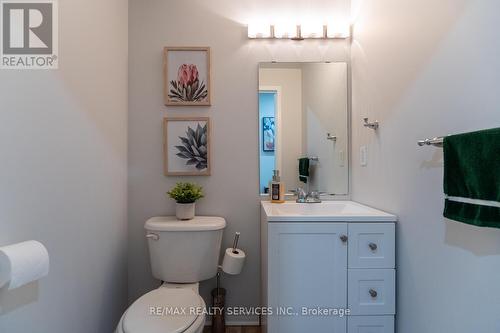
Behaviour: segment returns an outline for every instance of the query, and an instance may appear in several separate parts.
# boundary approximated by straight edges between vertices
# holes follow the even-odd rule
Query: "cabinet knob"
[[[373,290],[375,289],[371,289],[370,288],[369,293],[372,298],[376,298],[378,294],[377,291]]]
[[[343,243],[346,243],[348,240],[348,236],[346,235],[342,235],[341,234],[340,239]]]
[[[377,244],[373,243],[369,243],[369,245],[368,245],[371,250],[373,251],[377,250],[378,247]]]

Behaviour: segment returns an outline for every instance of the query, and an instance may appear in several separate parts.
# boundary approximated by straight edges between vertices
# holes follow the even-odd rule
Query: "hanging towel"
[[[299,180],[304,183],[306,183],[308,182],[309,172],[309,165],[310,161],[308,157],[304,157],[306,158],[300,158],[299,161]]]
[[[491,129],[445,137],[443,142],[444,156],[444,192],[446,196],[444,214],[446,218],[478,226],[500,228],[500,128]]]

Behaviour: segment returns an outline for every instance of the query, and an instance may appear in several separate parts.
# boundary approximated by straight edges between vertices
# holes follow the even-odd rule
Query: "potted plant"
[[[203,194],[202,187],[194,183],[186,183],[180,182],[167,193],[170,197],[176,201],[176,217],[180,220],[189,220],[194,218],[195,214],[195,203],[197,199],[203,198]]]

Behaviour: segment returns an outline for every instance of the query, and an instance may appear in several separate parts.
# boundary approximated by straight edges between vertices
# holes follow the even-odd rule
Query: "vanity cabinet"
[[[330,222],[298,221],[268,221],[263,213],[261,229],[263,305],[271,309],[272,313],[263,318],[263,332],[276,333],[394,333],[395,297],[395,222],[378,222],[334,221]],[[342,315],[346,308],[350,311],[349,315]]]

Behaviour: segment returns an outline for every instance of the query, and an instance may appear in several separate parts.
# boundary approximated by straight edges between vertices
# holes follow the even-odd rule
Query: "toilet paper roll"
[[[233,250],[232,248],[227,248],[224,257],[222,266],[222,270],[226,273],[233,275],[236,275],[241,273],[246,257],[245,252],[240,249]]]
[[[44,245],[36,241],[27,241],[17,244],[0,247],[0,288],[7,286],[8,290],[14,289],[39,279],[47,275],[49,271],[49,257],[48,252]]]

